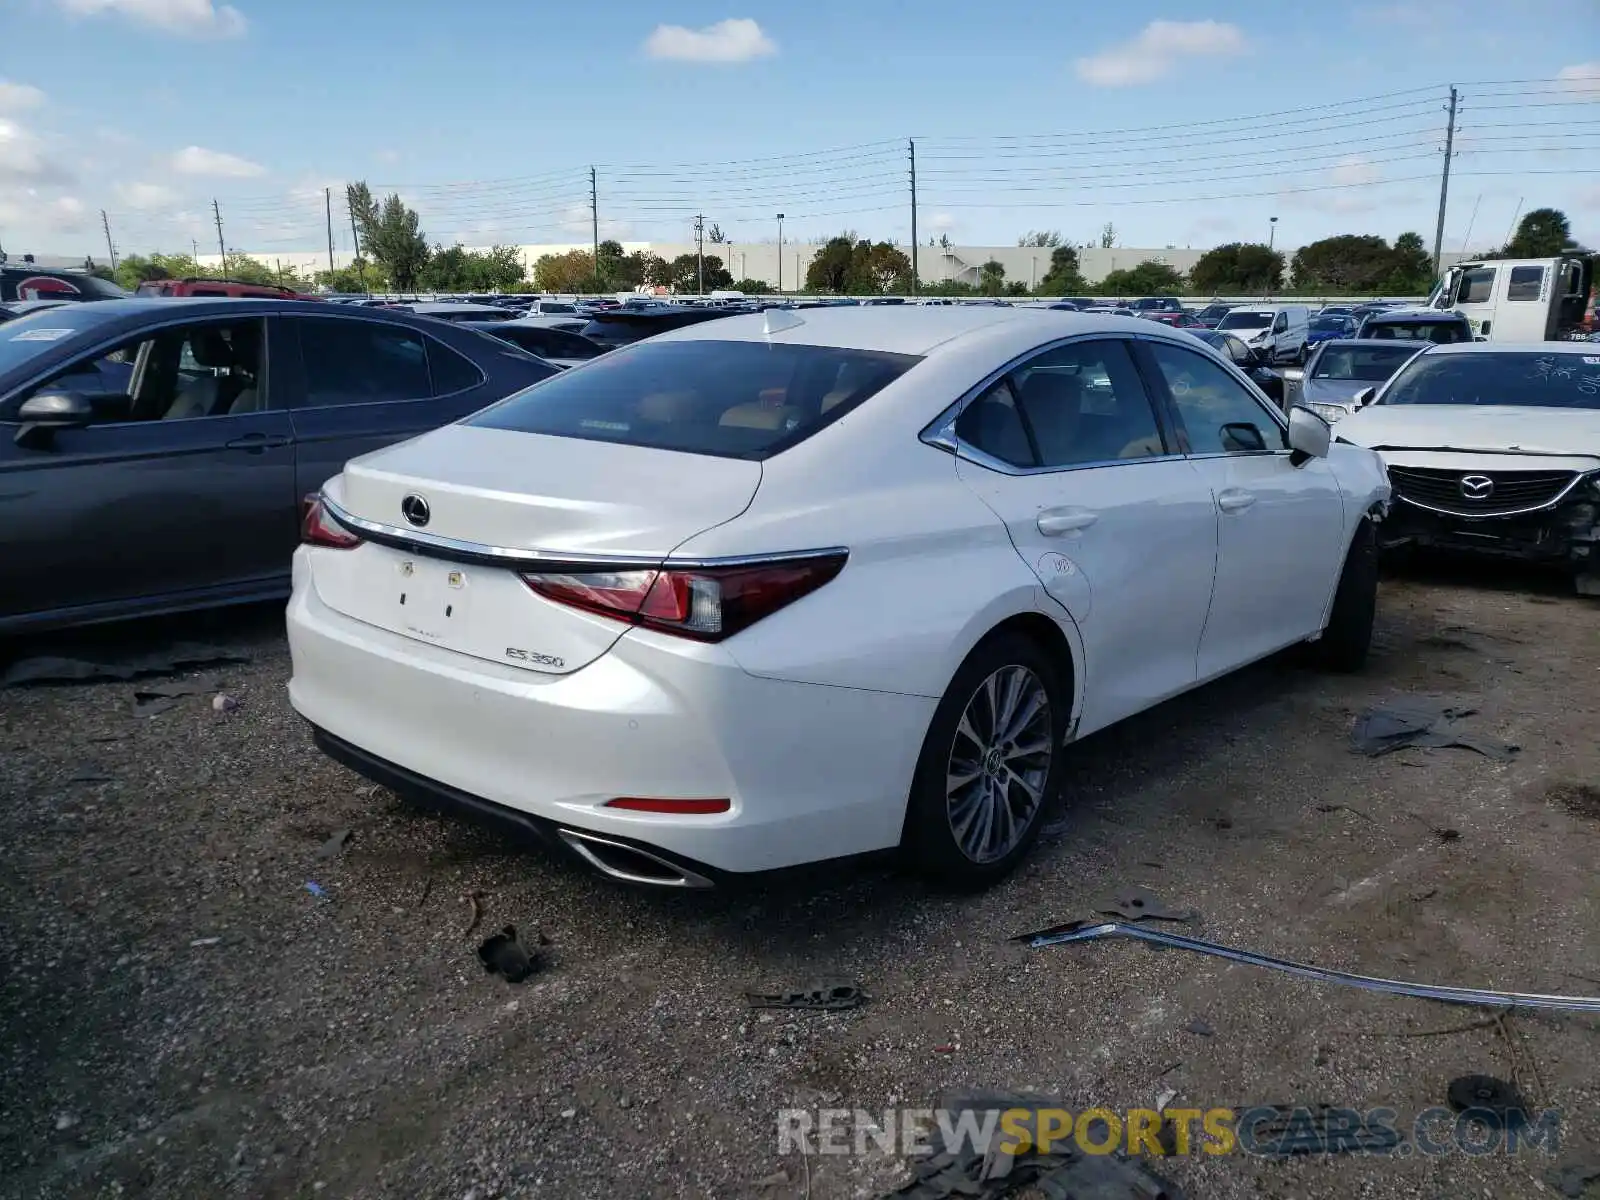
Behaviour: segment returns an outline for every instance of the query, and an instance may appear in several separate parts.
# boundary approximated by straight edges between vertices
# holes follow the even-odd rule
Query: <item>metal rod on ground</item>
[[[331,276],[335,270],[333,230],[331,212],[331,188],[325,187],[325,207],[328,257],[330,278],[330,288],[332,285]]]
[[[919,260],[918,219],[916,156],[914,139],[908,139],[910,174],[911,230],[911,291],[913,295],[918,294],[919,284]]]
[[[1457,89],[1452,85],[1449,95],[1447,130],[1433,256],[1434,273],[1437,277],[1441,273],[1442,246],[1446,213],[1451,162],[1453,157],[1453,142],[1459,98]]]
[[[218,237],[219,253],[221,257],[221,273],[224,281],[228,281],[228,267],[223,234],[222,220],[220,216],[220,206],[214,197],[213,208]]]
[[[108,215],[105,210],[101,210],[102,222],[113,272],[117,266],[117,259],[113,241],[109,227]]]

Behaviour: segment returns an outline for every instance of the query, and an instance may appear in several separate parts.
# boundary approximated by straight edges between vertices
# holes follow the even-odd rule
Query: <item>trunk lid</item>
[[[331,500],[350,515],[419,536],[418,545],[399,547],[368,541],[357,549],[312,555],[313,578],[319,597],[338,612],[399,635],[459,653],[547,674],[569,674],[604,654],[627,628],[615,620],[567,607],[535,594],[518,573],[538,570],[537,564],[460,561],[430,548],[419,539],[432,535],[486,550],[539,552],[577,559],[625,556],[658,562],[684,541],[745,511],[762,477],[756,462],[454,424],[352,461],[326,489]],[[426,501],[427,523],[418,527],[401,510],[408,496]]]

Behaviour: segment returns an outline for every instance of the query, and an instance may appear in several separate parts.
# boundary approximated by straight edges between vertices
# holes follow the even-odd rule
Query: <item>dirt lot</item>
[[[1098,900],[1132,882],[1201,912],[1197,935],[1367,974],[1528,991],[1600,994],[1600,610],[1538,580],[1436,571],[1385,580],[1376,655],[1365,675],[1329,679],[1274,661],[1162,707],[1074,749],[1066,813],[1018,876],[978,898],[940,897],[881,868],[854,869],[753,890],[689,896],[625,892],[537,852],[514,851],[473,830],[417,814],[319,755],[284,698],[289,661],[272,611],[120,630],[116,641],[218,640],[253,659],[219,671],[235,712],[193,695],[160,715],[136,714],[130,682],[0,691],[0,1028],[0,1195],[193,1197],[876,1196],[904,1177],[903,1162],[881,1153],[810,1159],[777,1156],[778,1108],[928,1106],[947,1087],[1036,1088],[1077,1106],[1148,1107],[1165,1088],[1195,1107],[1304,1102],[1417,1111],[1443,1102],[1448,1081],[1467,1072],[1516,1077],[1534,1104],[1563,1110],[1562,1160],[1600,1158],[1600,1018],[1536,1014],[1442,1036],[1394,1036],[1474,1023],[1484,1012],[1327,986],[1184,953],[1111,942],[1029,952],[1007,936],[1092,912]],[[1552,1159],[1491,1157],[1166,1160],[1160,1168],[1195,1197],[1513,1197],[1555,1194],[1540,1182]],[[1346,742],[1353,716],[1368,704],[1406,692],[1446,694],[1480,707],[1470,726],[1524,747],[1509,765],[1454,748],[1362,758]],[[741,1002],[746,987],[793,988],[823,975],[859,979],[873,1000],[853,1013],[757,1015]],[[485,974],[474,956],[480,938],[507,922],[549,936],[549,969],[519,987]],[[318,848],[338,828],[354,830],[342,854],[319,859]],[[471,892],[482,892],[483,926],[468,934]]]

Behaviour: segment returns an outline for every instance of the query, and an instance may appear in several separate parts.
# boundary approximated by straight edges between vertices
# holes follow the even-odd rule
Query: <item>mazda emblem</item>
[[[408,494],[401,502],[401,511],[406,520],[414,526],[421,527],[426,526],[431,518],[431,509],[425,498],[417,494]]]
[[[1484,501],[1490,498],[1494,490],[1494,481],[1490,477],[1479,474],[1470,474],[1462,477],[1459,484],[1460,493],[1465,499],[1473,501]]]

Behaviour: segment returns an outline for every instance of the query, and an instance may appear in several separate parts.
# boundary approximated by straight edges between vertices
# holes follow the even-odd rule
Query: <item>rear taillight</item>
[[[523,573],[521,577],[535,593],[562,604],[645,627],[705,642],[722,641],[805,596],[832,580],[842,570],[848,554],[839,552],[732,567],[673,568],[567,573]]]
[[[305,544],[328,548],[349,549],[361,544],[362,539],[332,519],[327,512],[320,495],[309,495],[302,501],[301,541]]]

